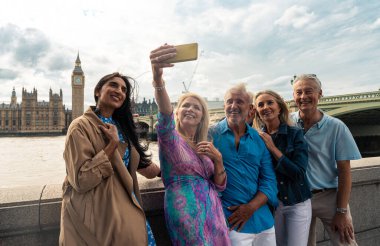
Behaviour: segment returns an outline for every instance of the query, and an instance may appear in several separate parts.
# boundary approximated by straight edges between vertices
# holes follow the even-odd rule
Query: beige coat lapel
[[[112,158],[111,163],[113,163],[113,167],[116,171],[115,174],[118,175],[120,180],[128,194],[136,206],[143,210],[141,206],[141,198],[138,186],[136,173],[140,158],[138,153],[134,146],[131,147],[130,160],[128,171],[124,164],[122,158],[128,145],[127,143],[119,143],[118,148],[115,152]],[[98,116],[93,112],[94,108],[92,106],[91,109],[86,111],[85,115],[89,120],[90,123],[94,125],[94,127],[99,135],[103,139],[103,143],[98,143],[101,145],[97,147],[98,151],[104,148],[107,141],[102,131],[100,130],[99,125],[107,126],[98,118]],[[133,190],[136,196],[135,198],[132,194]]]

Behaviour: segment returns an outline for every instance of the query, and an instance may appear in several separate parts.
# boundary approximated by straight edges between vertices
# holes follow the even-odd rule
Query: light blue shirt
[[[236,150],[234,134],[228,126],[226,118],[214,126],[210,128],[209,134],[212,138],[213,143],[222,154],[224,166],[227,174],[227,184],[226,188],[222,193],[222,203],[224,212],[226,219],[233,213],[227,207],[249,203],[255,196],[259,190],[268,197],[268,202],[274,206],[277,206],[277,185],[276,178],[270,154],[256,130],[250,127],[246,124],[247,131],[240,139],[239,148]],[[274,220],[267,204],[265,204],[256,211],[246,223],[240,232],[247,233],[259,233],[274,226]]]
[[[321,111],[323,115],[322,119],[310,128],[308,131],[304,132],[304,136],[309,148],[309,163],[306,174],[312,190],[327,188],[337,188],[338,184],[338,180],[337,161],[348,160],[353,160],[360,159],[361,155],[355,142],[353,137],[348,128],[342,121],[338,119],[325,114]],[[303,122],[299,115],[299,110],[291,115],[293,119],[300,128],[303,128]]]

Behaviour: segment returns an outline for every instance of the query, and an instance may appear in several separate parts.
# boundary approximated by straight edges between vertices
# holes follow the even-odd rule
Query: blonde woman
[[[155,90],[155,96],[159,109],[157,131],[158,135],[160,159],[163,182],[165,186],[165,213],[166,223],[173,245],[230,245],[227,228],[218,192],[224,190],[226,183],[226,176],[221,155],[211,142],[206,142],[209,120],[208,110],[205,101],[200,96],[193,93],[184,94],[178,101],[178,108],[174,114],[162,77],[164,68],[174,66],[164,61],[176,55],[176,49],[172,46],[166,44],[150,52],[153,76],[153,86]]]
[[[276,209],[275,214],[275,227],[277,246],[295,245],[306,246],[308,241],[308,237],[311,220],[311,203],[310,199],[312,195],[310,191],[309,184],[306,175],[306,171],[308,164],[308,148],[301,129],[289,124],[289,112],[286,104],[279,94],[270,90],[257,92],[255,99],[256,113],[254,124],[265,143],[272,156],[275,171],[277,179],[279,205]]]

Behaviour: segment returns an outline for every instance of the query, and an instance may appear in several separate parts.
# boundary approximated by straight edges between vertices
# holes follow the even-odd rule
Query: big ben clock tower
[[[72,73],[71,79],[72,91],[72,118],[73,120],[78,117],[82,115],[84,111],[84,93],[85,77],[83,71],[81,67],[81,62],[79,56],[79,52],[78,54],[75,63],[75,67]]]

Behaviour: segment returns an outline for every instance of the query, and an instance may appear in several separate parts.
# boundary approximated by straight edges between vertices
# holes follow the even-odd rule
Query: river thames
[[[6,188],[24,186],[29,186],[51,184],[60,184],[63,182],[65,175],[65,165],[63,155],[65,136],[58,136],[54,137],[0,137],[0,188]],[[151,152],[153,161],[159,164],[158,159],[157,142],[152,142],[149,146],[149,152]],[[140,182],[146,178],[139,176]]]

